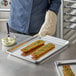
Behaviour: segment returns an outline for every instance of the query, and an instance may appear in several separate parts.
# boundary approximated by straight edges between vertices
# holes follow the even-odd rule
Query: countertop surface
[[[57,73],[56,68],[54,62],[56,61],[63,60],[67,60],[76,59],[76,44],[71,44],[66,48],[61,50],[61,52],[55,54],[46,59],[42,62],[39,64],[35,64],[28,62],[28,61],[17,58],[6,53],[5,51],[7,48],[3,46],[2,47],[1,40],[2,38],[6,37],[6,34],[4,33],[0,33],[0,76],[58,76]],[[19,41],[29,38],[31,37],[29,36],[24,35],[14,34],[16,35],[17,43],[19,43]]]

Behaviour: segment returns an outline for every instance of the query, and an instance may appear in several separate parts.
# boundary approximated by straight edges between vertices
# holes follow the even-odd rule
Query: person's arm
[[[50,1],[50,5],[49,10],[54,11],[52,12],[56,13],[57,16],[61,3],[61,0],[48,0]]]
[[[61,0],[50,0],[50,6],[47,12],[46,13],[45,20],[38,34],[36,35],[41,36],[50,35],[54,35],[56,28],[56,22],[57,16],[61,2]]]

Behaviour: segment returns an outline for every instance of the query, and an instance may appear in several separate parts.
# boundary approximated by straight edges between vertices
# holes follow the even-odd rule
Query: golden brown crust
[[[45,41],[42,40],[38,40],[34,42],[25,47],[20,50],[23,52],[28,52],[44,44]]]
[[[36,47],[38,48],[33,49],[28,52],[24,52],[20,55],[24,56],[27,56],[31,54],[38,49],[44,45],[43,43],[43,45]]]
[[[54,47],[55,49],[55,45],[51,43],[49,43],[45,45],[38,49],[34,52],[32,54],[32,59],[37,60],[38,59],[49,51],[51,51]]]
[[[73,72],[72,71],[71,67],[68,65],[63,65],[63,72],[64,76],[75,76]]]

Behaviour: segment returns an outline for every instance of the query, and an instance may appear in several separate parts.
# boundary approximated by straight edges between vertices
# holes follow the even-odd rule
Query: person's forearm
[[[49,0],[49,4],[50,4],[49,10],[53,11],[54,13],[58,14],[61,3],[61,0]]]
[[[61,4],[61,0],[48,0],[50,1],[49,4],[50,5],[45,17],[45,20],[39,32],[36,36],[43,36],[50,35],[54,35],[56,30],[56,22],[57,16],[59,9],[59,8]]]

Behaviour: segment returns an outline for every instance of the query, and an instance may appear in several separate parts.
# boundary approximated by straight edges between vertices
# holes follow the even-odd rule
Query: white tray
[[[23,45],[19,47],[14,50],[13,51],[13,52],[8,51],[11,49],[7,50],[7,54],[8,53],[15,56],[23,59],[34,63],[38,63],[42,61],[43,60],[56,52],[61,51],[59,50],[69,44],[69,41],[68,41],[54,37],[50,36],[46,35],[48,36],[46,36],[42,38],[36,38],[30,41],[26,44]],[[31,57],[31,55],[25,56],[26,57],[22,56],[21,55],[22,51],[21,53],[20,49],[35,41],[37,40],[42,40],[46,41],[45,44],[47,43],[51,43],[55,44],[55,48],[51,51],[50,51],[43,56],[37,60],[33,60]]]
[[[70,65],[70,66],[72,70],[75,75],[76,76],[76,60],[66,60],[62,61],[56,61],[55,64],[58,75],[59,76],[64,76],[62,70],[63,70],[62,67],[64,65]]]

